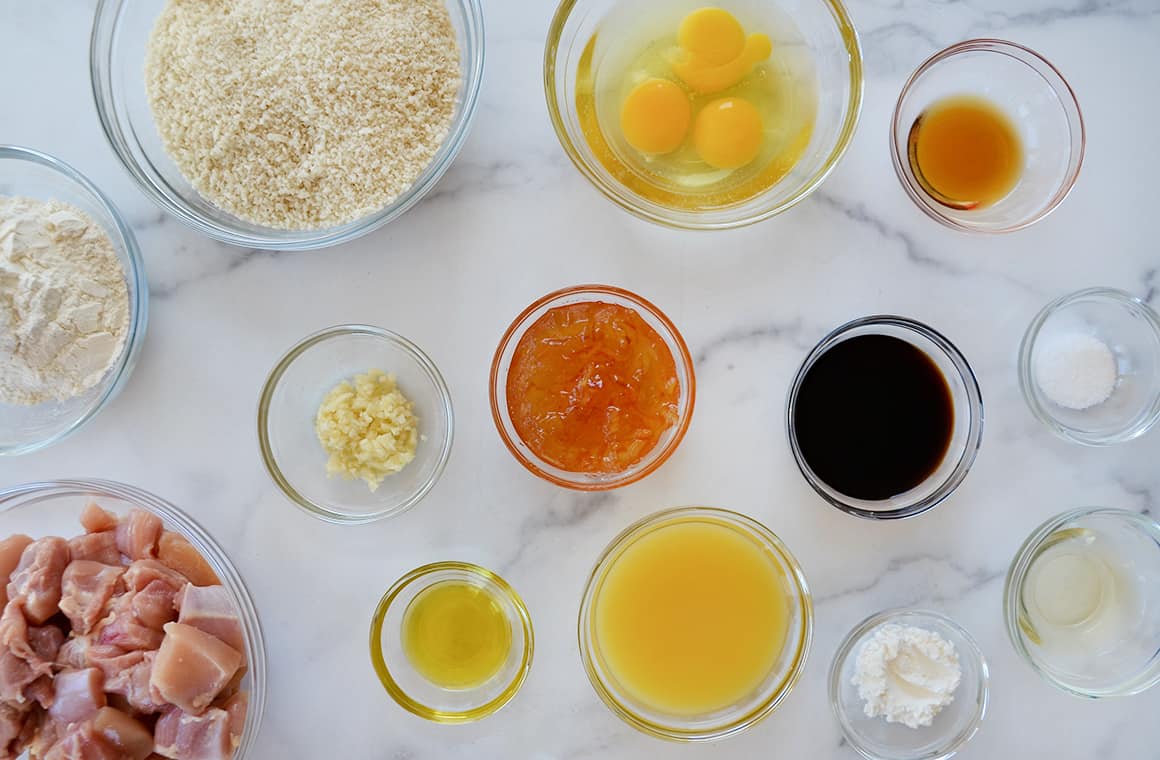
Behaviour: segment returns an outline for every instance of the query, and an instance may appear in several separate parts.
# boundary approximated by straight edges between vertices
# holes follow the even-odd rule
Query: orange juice
[[[772,554],[742,529],[710,517],[665,522],[625,547],[604,573],[594,603],[594,632],[599,653],[616,682],[635,701],[651,709],[675,715],[700,715],[724,709],[751,695],[771,673],[786,642],[790,615],[787,580]]]

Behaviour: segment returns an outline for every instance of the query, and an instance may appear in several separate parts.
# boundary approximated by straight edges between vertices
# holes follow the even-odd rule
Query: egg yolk
[[[684,141],[689,129],[692,118],[690,99],[684,90],[674,82],[654,77],[642,83],[630,92],[623,105],[620,120],[622,133],[629,144],[635,149],[646,154],[664,154],[676,150]]]
[[[733,86],[742,80],[757,63],[768,58],[772,51],[772,43],[766,34],[752,34],[747,38],[741,25],[734,16],[720,8],[703,8],[689,14],[682,22],[678,30],[679,53],[671,61],[674,71],[696,92],[706,94],[717,92]]]
[[[702,160],[715,168],[724,169],[736,169],[754,160],[762,147],[763,131],[761,117],[756,107],[746,99],[737,97],[729,97],[716,100],[706,105],[697,115],[693,133],[694,145]]]

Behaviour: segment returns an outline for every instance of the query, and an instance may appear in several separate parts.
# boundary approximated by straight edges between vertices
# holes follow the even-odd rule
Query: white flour
[[[887,722],[903,724],[911,728],[930,725],[937,714],[953,701],[953,694],[961,680],[960,662],[953,644],[934,632],[918,627],[887,624],[877,629],[863,645],[857,657],[855,673],[852,680],[865,704],[864,711],[868,717],[884,716]]]
[[[29,405],[75,397],[96,385],[118,357],[125,340],[129,318],[128,294],[124,271],[111,240],[99,224],[81,210],[56,200],[44,202],[25,198],[0,196],[0,402]]]

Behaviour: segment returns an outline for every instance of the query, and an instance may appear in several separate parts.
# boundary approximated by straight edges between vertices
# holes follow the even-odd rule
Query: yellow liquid
[[[703,107],[722,98],[743,98],[756,107],[762,122],[761,147],[755,159],[736,169],[720,169],[709,165],[698,155],[692,135],[675,152],[647,157],[627,144],[619,126],[622,106],[637,84],[655,78],[679,82],[671,63],[678,50],[677,31],[684,14],[704,4],[658,0],[651,3],[625,3],[606,18],[581,55],[577,70],[576,103],[581,130],[598,161],[621,183],[640,196],[671,208],[708,209],[744,202],[776,184],[795,166],[809,144],[817,111],[816,74],[813,61],[791,19],[767,5],[759,11],[749,9],[744,2],[722,5],[743,21],[746,31],[765,33],[772,39],[772,54],[733,87],[705,95],[689,92],[694,120]]]
[[[1005,197],[1018,183],[1024,164],[1023,150],[1016,128],[1007,116],[989,101],[974,96],[953,96],[935,103],[916,119],[909,136],[909,158],[916,177],[930,196],[943,205],[965,210],[991,205]]]
[[[424,589],[410,603],[404,614],[402,626],[402,641],[404,652],[417,671],[425,678],[441,688],[459,690],[480,686],[498,673],[507,659],[512,643],[511,627],[501,605],[486,589],[461,581],[443,581]]]
[[[594,620],[596,645],[612,676],[636,701],[658,711],[679,715],[702,714],[723,709],[751,695],[770,674],[786,642],[789,620],[787,581],[774,560],[755,540],[728,524],[701,518],[694,521],[677,521],[661,526],[634,541],[616,559],[604,575],[595,601]]]

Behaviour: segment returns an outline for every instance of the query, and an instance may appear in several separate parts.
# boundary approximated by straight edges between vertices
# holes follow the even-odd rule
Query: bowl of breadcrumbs
[[[93,92],[102,126],[116,154],[146,194],[185,223],[217,239],[247,247],[289,250],[315,249],[354,239],[397,218],[429,192],[460,150],[474,112],[483,68],[482,14],[478,0],[98,0],[90,53]]]

